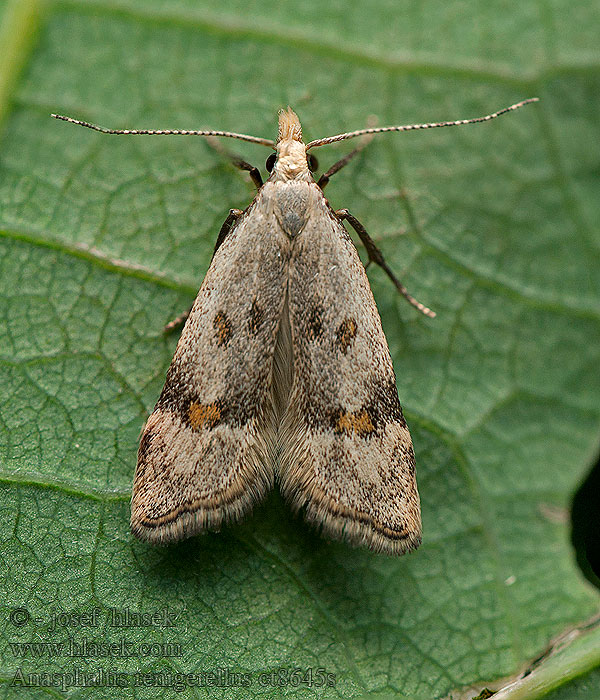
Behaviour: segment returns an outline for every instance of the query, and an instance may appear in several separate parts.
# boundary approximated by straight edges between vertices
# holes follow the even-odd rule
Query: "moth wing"
[[[131,528],[136,537],[155,543],[176,541],[207,529],[218,529],[222,522],[239,519],[263,496],[273,483],[273,452],[276,440],[271,391],[272,364],[277,332],[285,298],[286,269],[289,245],[284,235],[272,228],[269,217],[263,215],[259,194],[253,206],[253,217],[245,215],[224,239],[214,256],[181,336],[161,395],[144,428],[140,443],[131,503]]]
[[[281,449],[279,468],[282,491],[295,509],[304,509],[307,521],[321,526],[326,535],[374,550],[398,555],[419,546],[421,539],[420,503],[416,484],[414,455],[411,438],[400,406],[390,353],[367,277],[355,247],[345,229],[318,190],[313,192],[312,214],[303,231],[294,242],[289,271],[289,319],[293,352],[293,383],[280,437]]]

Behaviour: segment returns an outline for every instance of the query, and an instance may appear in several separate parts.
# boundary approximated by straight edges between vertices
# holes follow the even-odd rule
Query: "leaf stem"
[[[493,695],[493,700],[536,700],[577,677],[585,674],[600,665],[600,619],[596,618],[593,623],[582,628],[572,630],[557,641],[543,657],[533,664],[525,675],[501,689]]]

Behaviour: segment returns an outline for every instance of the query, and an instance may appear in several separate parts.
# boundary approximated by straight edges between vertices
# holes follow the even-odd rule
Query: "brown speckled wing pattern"
[[[267,182],[216,252],[177,347],[162,394],[142,433],[132,499],[132,530],[139,538],[156,543],[171,542],[243,517],[277,480],[286,499],[328,536],[390,554],[402,554],[420,543],[420,512],[411,439],[399,404],[392,362],[368,280],[353,243],[314,181],[284,183]]]
[[[240,519],[271,487],[274,479],[273,462],[275,431],[271,381],[275,341],[283,308],[289,243],[268,211],[260,205],[260,194],[216,252],[181,336],[161,395],[144,428],[140,443],[132,497],[132,532],[141,539],[155,543],[168,543],[208,529],[218,530],[223,521]]]
[[[399,554],[419,546],[421,531],[419,496],[416,487],[414,454],[410,436],[399,401],[391,358],[375,303],[362,263],[346,230],[335,216],[318,188],[310,184],[312,215],[293,245],[289,271],[289,311],[293,353],[293,383],[281,431],[279,475],[282,491],[296,509],[303,509],[307,520],[318,526],[329,536],[391,554]]]

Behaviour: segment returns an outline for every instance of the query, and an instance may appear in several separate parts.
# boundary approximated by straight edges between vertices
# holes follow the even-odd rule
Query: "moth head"
[[[302,130],[300,122],[297,116],[289,106],[286,110],[280,110],[279,117],[278,137],[276,144],[276,153],[267,162],[267,168],[271,168],[276,179],[283,180],[306,180],[311,179],[309,163],[307,158],[306,147],[302,139]]]

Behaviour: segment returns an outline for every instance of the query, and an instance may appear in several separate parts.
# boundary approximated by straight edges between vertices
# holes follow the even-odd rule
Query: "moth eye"
[[[312,154],[308,154],[308,165],[309,169],[311,172],[315,172],[318,168],[318,161],[316,157]]]
[[[271,172],[275,164],[277,157],[278,156],[274,153],[273,153],[268,156],[265,166],[269,173]]]

